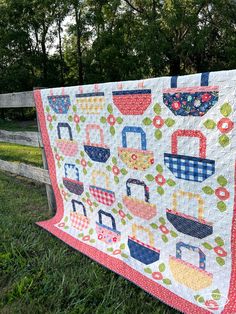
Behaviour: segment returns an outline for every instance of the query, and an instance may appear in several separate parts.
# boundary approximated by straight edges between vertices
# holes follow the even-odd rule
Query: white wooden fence
[[[48,170],[47,163],[43,146],[40,133],[39,124],[38,122],[38,132],[14,132],[10,131],[0,130],[0,142],[4,142],[41,148],[42,154],[43,164],[44,168],[40,168],[29,165],[22,163],[18,163],[5,161],[0,159],[0,170],[8,171],[8,172],[25,177],[45,184],[49,207],[50,212],[55,212],[55,199],[50,180]],[[0,94],[0,108],[14,108],[35,107],[33,92],[29,90],[29,92],[12,93],[4,94]]]

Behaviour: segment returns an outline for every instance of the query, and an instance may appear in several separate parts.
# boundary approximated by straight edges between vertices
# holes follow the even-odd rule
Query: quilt
[[[166,77],[141,80],[35,90],[34,94],[44,147],[48,163],[51,182],[56,198],[57,210],[54,218],[37,224],[69,245],[106,267],[131,281],[170,306],[184,313],[236,313],[236,263],[235,148],[236,144],[235,137],[236,70],[171,77]]]

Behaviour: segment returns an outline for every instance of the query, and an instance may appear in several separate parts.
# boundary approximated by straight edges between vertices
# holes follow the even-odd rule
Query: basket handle
[[[127,126],[123,128],[122,133],[122,144],[124,148],[127,148],[127,133],[136,133],[141,135],[141,148],[142,150],[146,150],[146,134],[141,127]]]
[[[173,211],[178,212],[177,209],[178,205],[177,201],[179,197],[182,197],[187,196],[189,200],[192,199],[196,199],[198,203],[198,219],[203,219],[204,215],[204,202],[201,196],[198,194],[190,192],[187,192],[185,191],[180,190],[173,193]]]
[[[149,202],[150,194],[149,195],[149,190],[147,186],[144,181],[141,181],[137,179],[131,179],[131,178],[127,180],[126,184],[127,196],[131,196],[131,189],[130,185],[132,184],[136,185],[140,185],[144,187],[145,202]]]
[[[61,93],[64,97],[65,93],[65,89],[63,86],[61,89]],[[53,88],[51,88],[50,91],[50,96],[54,96],[53,92]]]
[[[74,140],[73,139],[72,135],[72,131],[70,125],[67,123],[60,122],[59,124],[58,122],[57,128],[58,138],[61,139],[61,128],[66,128],[68,129],[70,141]]]
[[[94,84],[94,92],[96,92],[96,94],[99,90],[99,85],[98,84]]]
[[[112,223],[112,229],[115,231],[117,231],[116,227],[116,223],[114,218],[111,213],[108,213],[102,210],[99,210],[98,212],[99,220],[99,224],[103,224],[102,221],[102,219],[103,215],[104,215],[110,218]]]
[[[209,72],[203,72],[205,73],[201,73],[201,86],[208,86],[209,84]],[[177,84],[178,76],[172,76],[171,79],[171,88],[177,88]]]
[[[141,225],[133,224],[132,227],[132,234],[137,240],[137,236],[136,235],[138,230],[140,230],[144,232],[148,235],[149,241],[149,245],[153,247],[154,247],[154,237],[152,232],[147,228]]]
[[[96,178],[99,176],[104,178],[105,179],[106,189],[109,189],[110,188],[109,179],[108,175],[104,172],[103,171],[99,171],[93,170],[92,175],[92,183],[95,187],[96,183]]]
[[[200,142],[199,149],[199,157],[205,159],[206,157],[206,138],[201,131],[195,130],[177,130],[172,134],[171,143],[172,150],[172,154],[178,154],[178,137],[192,137],[199,138]]]
[[[79,169],[73,164],[65,163],[64,166],[65,177],[67,178],[68,177],[68,173],[67,170],[70,169],[74,169],[75,171],[76,177],[79,182]]]
[[[88,124],[86,127],[86,141],[88,145],[92,144],[90,137],[90,131],[93,130],[98,130],[100,134],[100,143],[97,144],[99,144],[104,145],[104,134],[102,129],[99,125],[95,124]]]
[[[72,199],[71,203],[72,202],[73,211],[76,212],[76,204],[79,205],[83,206],[82,207],[83,212],[85,217],[87,217],[86,209],[83,203],[79,201]]]
[[[138,82],[138,87],[139,89],[143,89],[144,87],[144,81],[142,80]]]
[[[183,242],[178,242],[176,245],[176,258],[182,260],[182,248],[186,248],[187,249],[198,253],[199,255],[199,269],[205,270],[206,266],[206,256],[200,248],[193,246],[189,244],[187,244]]]

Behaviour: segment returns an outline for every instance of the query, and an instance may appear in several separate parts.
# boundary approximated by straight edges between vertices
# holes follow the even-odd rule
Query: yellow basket
[[[83,113],[90,114],[98,114],[104,109],[105,103],[105,97],[103,92],[97,92],[93,93],[90,93],[76,94],[76,102],[79,108]]]
[[[147,146],[146,139],[146,134],[141,127],[127,126],[122,130],[122,147],[118,147],[118,154],[121,160],[130,168],[136,170],[145,170],[149,168],[154,162],[154,155],[152,151],[148,151],[146,147]],[[135,133],[141,135],[141,149],[139,149],[127,147],[127,133]]]
[[[209,287],[212,283],[213,279],[213,275],[205,270],[205,255],[199,248],[186,244],[182,242],[176,243],[176,257],[172,256],[169,257],[169,265],[174,278],[178,283],[182,284],[195,291],[197,291]],[[195,252],[199,252],[199,267],[192,264],[181,259],[181,247],[184,247]]]

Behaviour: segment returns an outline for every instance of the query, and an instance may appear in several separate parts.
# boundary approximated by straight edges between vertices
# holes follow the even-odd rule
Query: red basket
[[[113,101],[115,105],[123,115],[142,115],[149,106],[150,105],[152,100],[151,93],[151,89],[140,89],[136,90],[130,90],[114,91],[112,92],[113,96]]]

